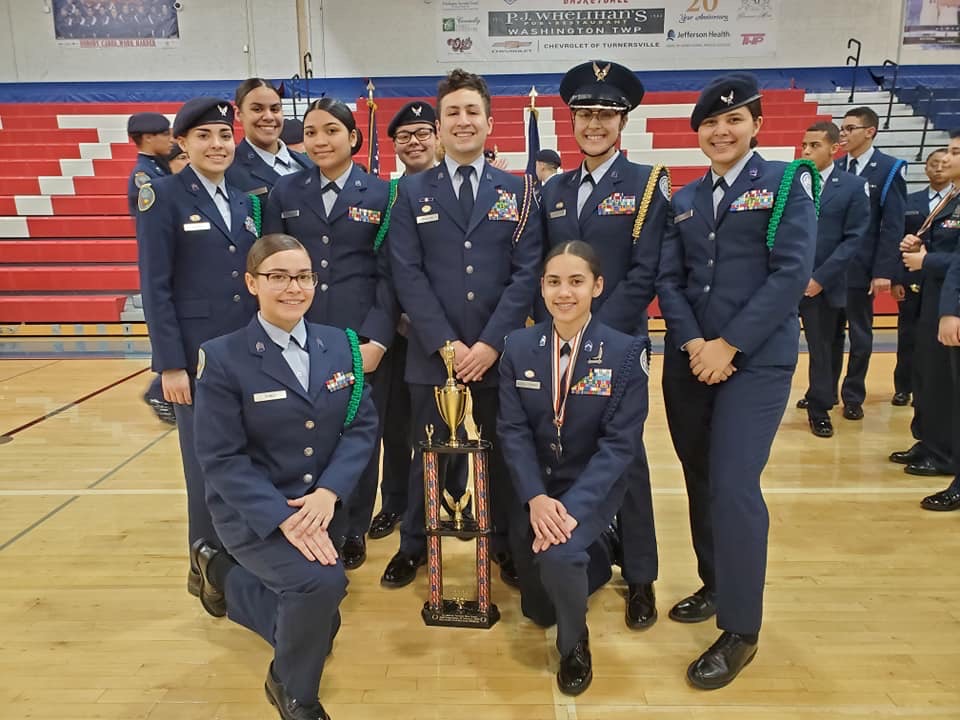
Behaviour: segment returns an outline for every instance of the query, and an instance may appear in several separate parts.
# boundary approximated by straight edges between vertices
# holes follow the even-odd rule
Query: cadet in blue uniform
[[[170,174],[165,157],[170,148],[171,133],[169,120],[163,114],[150,112],[131,114],[127,124],[127,134],[138,149],[137,160],[128,180],[128,203],[130,215],[135,218],[137,213],[137,197],[141,186],[155,179]],[[172,404],[164,400],[160,378],[157,374],[144,394],[143,398],[161,421],[170,424],[175,424],[176,420]]]
[[[264,200],[279,178],[311,167],[312,163],[304,154],[288,148],[281,139],[284,122],[281,96],[278,90],[269,82],[261,78],[249,78],[239,85],[235,94],[237,117],[242,124],[244,137],[237,146],[235,160],[227,172],[227,180],[230,184]]]
[[[846,302],[846,273],[853,256],[859,251],[869,224],[869,188],[855,176],[838,170],[833,159],[839,148],[839,129],[831,122],[819,122],[807,129],[801,144],[802,157],[814,161],[821,176],[822,189],[814,270],[799,306],[808,347],[809,367],[809,384],[805,396],[809,423],[812,433],[818,437],[831,437],[834,432],[829,415],[836,387],[833,377],[832,346],[840,328],[840,314]]]
[[[798,355],[799,336],[798,305],[812,273],[818,226],[813,202],[814,180],[809,170],[763,159],[751,149],[762,123],[759,91],[754,76],[736,73],[716,78],[703,90],[690,118],[701,148],[711,161],[711,170],[702,178],[677,192],[661,255],[658,295],[667,326],[663,378],[664,401],[672,440],[682,465],[688,494],[693,542],[703,587],[671,608],[670,618],[680,622],[703,622],[717,612],[721,637],[688,668],[687,677],[697,688],[712,689],[728,684],[755,655],[761,623],[769,519],[759,481],[785,408]],[[775,207],[783,207],[779,227],[771,243],[767,232]]]
[[[406,509],[411,456],[414,434],[410,422],[411,415],[410,394],[405,380],[407,337],[409,330],[409,316],[402,314],[394,341],[385,355],[382,366],[389,369],[389,386],[384,414],[391,419],[383,429],[383,468],[381,484],[381,509],[371,520],[369,535],[372,539],[384,538],[392,533]],[[399,110],[387,126],[387,133],[394,144],[399,164],[405,177],[436,166],[436,113],[431,104],[420,101],[411,101]]]
[[[174,136],[190,157],[190,165],[174,176],[162,178],[139,188],[137,230],[141,287],[145,314],[153,352],[153,369],[161,373],[165,400],[174,403],[188,497],[189,543],[201,537],[216,539],[204,497],[203,477],[194,448],[194,418],[192,396],[199,346],[204,341],[245,326],[255,312],[255,303],[243,286],[244,258],[258,235],[249,198],[224,180],[224,173],[234,157],[232,106],[227,101],[205,96],[187,101],[174,119]],[[192,567],[187,588],[196,593],[200,579]]]
[[[903,238],[906,190],[905,178],[906,164],[876,149],[873,144],[879,127],[878,117],[871,108],[863,107],[847,111],[841,126],[841,146],[848,154],[836,162],[840,169],[858,176],[869,183],[871,198],[870,226],[859,251],[848,269],[848,297],[841,321],[849,325],[850,347],[846,374],[840,392],[844,419],[859,420],[863,417],[862,405],[866,396],[865,380],[872,351],[873,300],[877,295],[890,290],[892,279],[899,275],[899,242]],[[843,352],[843,335],[842,329],[834,343],[833,354],[835,385],[840,380]]]
[[[494,434],[497,410],[497,363],[506,334],[523,326],[532,304],[544,241],[531,178],[522,179],[491,167],[483,158],[484,143],[492,128],[489,91],[482,77],[458,69],[451,72],[438,86],[438,133],[447,153],[439,166],[403,179],[392,213],[390,238],[393,273],[399,301],[410,317],[406,377],[410,385],[415,440],[422,439],[425,425],[431,423],[441,432],[445,426],[435,407],[433,388],[446,382],[446,372],[439,350],[450,340],[456,349],[455,367],[459,380],[472,389],[475,422],[487,438]],[[412,461],[406,514],[402,523],[400,549],[387,566],[380,583],[393,588],[411,583],[425,558],[422,458],[418,449]],[[509,578],[515,573],[507,555],[506,516],[513,493],[497,443],[490,454],[491,499],[495,530],[492,545],[501,562],[501,569]]]
[[[643,85],[626,66],[599,60],[576,66],[565,74],[560,86],[560,96],[570,107],[574,135],[585,158],[581,166],[558,177],[543,187],[542,200],[548,248],[579,239],[591,244],[599,257],[604,281],[603,292],[592,304],[598,320],[625,334],[647,335],[647,307],[656,294],[655,283],[670,194],[668,170],[630,162],[616,147],[631,110],[639,105],[644,93]],[[648,628],[658,619],[653,584],[659,572],[648,464],[642,442],[635,462],[630,466],[630,477],[618,527],[622,540],[622,572],[628,584],[625,614],[626,625],[634,629]],[[651,197],[644,218],[638,218],[645,196]],[[539,306],[538,319],[543,317],[543,306]]]
[[[628,470],[640,448],[643,424],[647,413],[647,338],[621,334],[591,316],[591,301],[604,290],[598,255],[586,242],[573,241],[554,246],[547,255],[541,281],[542,296],[551,319],[509,334],[500,365],[498,436],[518,499],[511,522],[512,550],[520,580],[522,613],[541,626],[557,625],[557,646],[561,659],[557,680],[560,690],[573,696],[587,690],[593,675],[586,622],[587,596],[609,580],[611,558],[604,534],[621,505],[631,476]]]
[[[960,348],[960,281],[960,253],[955,253],[952,259],[944,281],[941,295],[938,340],[950,348],[952,368],[953,409],[952,422],[954,448],[960,448]],[[957,195],[960,184],[960,129],[951,132],[951,138],[947,154],[942,161],[943,172],[952,180],[954,197],[951,203],[953,210],[948,216],[938,212],[934,219],[943,230],[960,230],[960,202]],[[960,510],[960,471],[947,488],[924,498],[921,502],[922,508],[933,511],[949,511]]]
[[[192,547],[192,557],[202,575],[201,603],[211,615],[228,617],[262,636],[275,650],[265,683],[267,697],[285,720],[319,720],[328,718],[317,696],[324,663],[340,624],[339,605],[346,593],[347,580],[335,546],[336,526],[344,524],[342,501],[350,495],[376,444],[378,421],[369,390],[363,382],[356,336],[339,329],[303,321],[319,281],[304,247],[287,235],[266,235],[254,244],[247,258],[246,284],[259,301],[260,312],[246,327],[203,344],[197,376],[196,449],[207,483],[207,500],[225,552],[201,538]]]
[[[912,393],[914,399],[911,432],[916,442],[909,450],[890,453],[891,462],[919,466],[928,464],[921,461],[930,454],[920,441],[920,428],[922,409],[918,403],[923,377],[915,370],[917,325],[919,318],[923,270],[912,271],[904,267],[891,291],[898,300],[897,362],[894,373],[895,393],[892,401],[893,405],[906,405]],[[905,234],[916,235],[928,216],[952,189],[952,185],[943,172],[941,166],[946,150],[941,148],[929,154],[925,164],[925,171],[930,182],[927,188],[908,195],[905,219]]]
[[[916,361],[919,381],[916,423],[921,458],[907,465],[905,471],[911,474],[923,475],[948,474],[960,477],[960,420],[956,396],[960,381],[952,354],[956,352],[943,338],[950,340],[949,323],[943,316],[952,316],[957,303],[955,259],[960,253],[960,192],[955,185],[937,204],[914,235],[907,235],[901,244],[904,264],[909,270],[922,270],[920,311],[917,327]],[[947,178],[955,183],[960,181],[960,132],[956,132],[943,163],[944,172]],[[927,499],[923,505],[935,510],[949,509]],[[948,494],[959,484],[956,480],[944,493]]]
[[[331,97],[312,102],[304,116],[304,141],[315,168],[279,179],[271,192],[264,216],[264,232],[282,232],[295,236],[304,244],[320,277],[318,292],[307,314],[307,320],[356,331],[360,335],[365,374],[374,394],[374,402],[383,417],[389,376],[378,372],[379,365],[395,334],[399,311],[391,279],[387,246],[383,242],[386,231],[389,184],[360,170],[351,159],[363,144],[352,113],[345,104]],[[353,497],[343,499],[349,515],[342,553],[345,568],[358,568],[366,558],[365,537],[373,514],[380,466],[379,451],[374,453]]]

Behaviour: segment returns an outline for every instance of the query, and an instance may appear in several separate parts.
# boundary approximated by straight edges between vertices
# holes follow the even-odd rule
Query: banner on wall
[[[170,47],[179,44],[179,30],[177,14],[173,0],[134,0],[130,2],[117,2],[98,0],[51,0],[55,36],[59,45],[68,47],[91,48],[122,47]]]
[[[517,60],[581,60],[585,58],[624,59],[635,66],[645,58],[663,59],[693,54],[699,57],[753,57],[775,54],[779,0],[438,0],[436,21],[438,60],[442,62]]]
[[[917,45],[932,49],[957,49],[960,45],[960,0],[907,0],[903,37],[903,45]]]

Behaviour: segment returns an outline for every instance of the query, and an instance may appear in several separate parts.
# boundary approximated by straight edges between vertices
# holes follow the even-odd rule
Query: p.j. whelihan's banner
[[[461,62],[465,60],[575,60],[596,57],[629,61],[634,65],[646,58],[696,57],[743,57],[772,55],[776,48],[779,0],[437,0],[437,51],[440,62]]]

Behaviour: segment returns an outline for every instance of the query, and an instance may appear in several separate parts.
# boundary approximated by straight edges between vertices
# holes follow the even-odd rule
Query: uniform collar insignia
[[[255,346],[257,352],[261,353],[265,352],[265,345],[262,341],[258,341]]]

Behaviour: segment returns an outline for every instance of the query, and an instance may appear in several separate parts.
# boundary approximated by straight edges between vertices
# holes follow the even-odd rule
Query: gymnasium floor
[[[836,437],[817,440],[807,430],[804,412],[792,408],[805,385],[806,357],[802,355],[790,404],[764,479],[772,524],[764,629],[757,659],[732,686],[710,693],[695,691],[685,683],[685,668],[717,635],[713,623],[684,627],[665,618],[671,604],[697,587],[681,474],[667,433],[659,387],[659,364],[653,363],[651,415],[646,432],[654,486],[662,569],[656,586],[662,619],[648,632],[632,632],[624,626],[620,575],[591,599],[589,621],[595,678],[591,690],[574,701],[556,692],[554,636],[520,617],[518,595],[495,579],[493,594],[504,618],[490,632],[426,628],[418,615],[426,592],[423,571],[415,584],[394,592],[379,588],[378,577],[397,546],[398,535],[369,543],[367,564],[352,573],[343,626],[323,680],[322,699],[335,720],[383,719],[532,720],[709,719],[960,718],[960,513],[937,514],[920,510],[918,500],[950,480],[910,477],[885,459],[890,450],[908,448],[910,409],[891,407],[893,354],[877,353],[871,368],[865,420],[854,424],[835,415]],[[0,445],[0,718],[195,720],[276,718],[261,689],[270,651],[259,638],[228,621],[211,619],[185,591],[185,500],[175,432],[156,421],[139,398],[149,378],[144,359],[14,360],[0,360],[0,435],[47,415]],[[444,550],[462,560],[459,576],[470,562],[469,545],[451,541]]]

